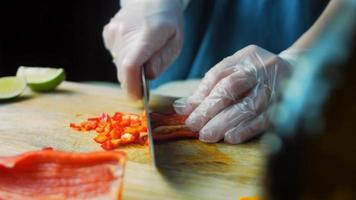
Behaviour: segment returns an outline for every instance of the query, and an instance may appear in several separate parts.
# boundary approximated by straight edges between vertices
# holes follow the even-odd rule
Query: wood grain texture
[[[162,168],[158,171],[150,163],[148,148],[141,146],[131,146],[120,149],[127,152],[129,161],[127,165],[124,183],[123,199],[129,200],[140,199],[176,199],[235,200],[242,196],[254,196],[260,192],[260,180],[262,173],[264,158],[259,140],[240,145],[229,145],[221,143],[215,144],[206,144],[196,140],[185,140],[158,144],[157,151]],[[119,88],[82,84],[70,82],[65,82],[53,93],[35,93],[28,90],[19,98],[8,102],[0,102],[0,156],[13,155],[50,146],[58,150],[80,152],[103,151],[92,139],[95,133],[79,133],[71,130],[68,126],[70,122],[80,122],[91,116],[96,116],[103,112],[114,113],[115,111],[141,113],[142,109],[139,103],[133,103],[126,99]],[[157,108],[170,103],[172,99],[157,96],[152,98],[152,106]]]

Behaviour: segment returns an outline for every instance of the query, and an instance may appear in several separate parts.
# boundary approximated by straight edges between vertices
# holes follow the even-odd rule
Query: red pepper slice
[[[44,199],[105,199],[112,200],[121,199],[121,195],[126,157],[125,153],[116,151],[108,152],[80,153],[74,153],[55,151],[49,149],[45,149],[40,151],[30,152],[11,157],[0,157],[0,199],[23,199],[27,200]]]
[[[163,126],[174,125],[183,125],[188,117],[188,116],[183,115],[179,115],[175,113],[165,114],[154,112],[150,114],[152,126],[153,127]]]
[[[177,115],[179,114],[173,113],[169,114],[155,113],[151,113],[150,116],[151,116],[153,132],[153,139],[156,141],[174,140],[179,139],[197,139],[199,136],[199,132],[192,131],[188,128],[186,127],[185,122],[187,118],[187,116]]]
[[[199,136],[199,132],[196,132],[192,131],[189,129],[184,125],[171,125],[169,126],[160,126],[153,129],[153,139],[156,141],[175,140],[178,139],[197,139]]]

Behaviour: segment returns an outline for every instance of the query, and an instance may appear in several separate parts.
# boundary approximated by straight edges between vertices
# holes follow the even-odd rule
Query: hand
[[[104,42],[106,47],[111,53],[118,72],[118,78],[124,91],[133,99],[139,99],[142,97],[141,86],[141,67],[145,66],[148,78],[152,79],[158,76],[178,55],[181,49],[183,37],[182,8],[182,2],[179,0],[130,0],[122,3],[122,8],[110,22],[104,27],[103,34]]]
[[[224,59],[207,72],[195,93],[186,99],[180,99],[173,104],[178,114],[190,115],[186,121],[186,125],[194,131],[199,131],[199,139],[205,142],[217,142],[223,139],[226,143],[237,144],[256,136],[269,127],[269,121],[266,112],[271,103],[276,97],[277,92],[281,82],[289,73],[290,67],[288,63],[280,57],[257,46],[251,45],[237,52],[233,55]]]

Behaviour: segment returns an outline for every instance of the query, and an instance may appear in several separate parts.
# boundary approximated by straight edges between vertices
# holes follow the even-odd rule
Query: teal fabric
[[[203,77],[206,72],[223,58],[231,55],[238,50],[250,44],[255,44],[264,48],[272,52],[277,53],[287,48],[313,24],[327,4],[327,1],[309,0],[203,0],[192,0],[185,12],[185,28],[184,32],[185,36],[182,52],[176,60],[162,75],[152,82],[151,86],[154,88],[164,83],[175,80],[182,80]]]

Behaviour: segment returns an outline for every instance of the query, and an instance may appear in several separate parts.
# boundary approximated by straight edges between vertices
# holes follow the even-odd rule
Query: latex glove
[[[129,0],[121,2],[122,8],[111,20],[104,28],[103,33],[104,42],[106,47],[111,53],[115,64],[117,68],[118,78],[124,91],[133,99],[139,99],[142,97],[141,84],[141,67],[145,66],[148,78],[152,79],[156,77],[177,57],[182,47],[183,33],[182,14],[183,4],[181,0]]]
[[[180,99],[173,104],[177,113],[181,114],[190,115],[186,121],[187,126],[195,131],[199,131],[199,139],[205,142],[217,142],[223,139],[228,143],[235,144],[243,142],[251,138],[256,136],[268,128],[269,124],[268,116],[266,113],[267,109],[276,97],[281,81],[289,74],[290,66],[287,62],[278,56],[257,46],[251,45],[237,52],[233,55],[223,60],[208,71],[194,94],[186,99]]]

